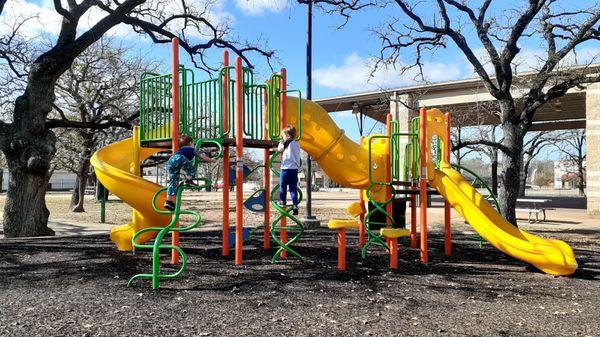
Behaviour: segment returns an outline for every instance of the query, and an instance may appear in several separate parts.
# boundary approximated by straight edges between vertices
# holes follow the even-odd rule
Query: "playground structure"
[[[178,277],[185,269],[187,259],[179,244],[179,232],[191,230],[201,223],[201,214],[183,208],[181,197],[186,189],[199,190],[211,185],[206,179],[199,178],[199,187],[178,187],[175,211],[165,211],[156,206],[164,202],[164,187],[141,178],[139,168],[142,161],[152,155],[166,150],[177,151],[179,135],[186,134],[196,139],[196,147],[216,147],[222,162],[223,189],[222,256],[230,255],[229,187],[230,183],[230,148],[234,148],[235,194],[236,205],[234,246],[235,264],[243,264],[244,223],[243,208],[263,213],[263,248],[270,249],[271,239],[278,245],[271,262],[291,255],[301,260],[302,256],[294,247],[304,232],[302,222],[290,213],[291,208],[276,205],[278,183],[271,187],[271,173],[278,178],[279,153],[273,150],[280,140],[280,130],[288,124],[296,126],[300,145],[337,184],[359,190],[359,201],[351,207],[351,215],[357,219],[341,219],[330,228],[338,230],[339,268],[344,270],[345,229],[358,227],[363,258],[371,248],[380,248],[390,252],[390,268],[397,268],[398,238],[408,236],[412,247],[417,247],[417,204],[420,212],[419,228],[421,261],[428,262],[427,195],[438,193],[445,198],[445,255],[451,255],[450,207],[454,207],[484,239],[506,254],[531,264],[544,272],[555,275],[569,275],[575,271],[577,264],[571,248],[561,241],[536,237],[518,229],[504,219],[472,185],[450,163],[449,136],[450,116],[434,109],[421,108],[419,117],[412,120],[410,132],[402,133],[397,121],[388,116],[386,134],[366,137],[358,144],[350,140],[319,104],[302,99],[299,91],[287,89],[285,68],[274,74],[264,83],[255,82],[252,70],[243,66],[240,57],[236,58],[234,66],[230,66],[227,51],[223,56],[223,65],[217,78],[196,83],[193,71],[178,65],[178,42],[174,38],[172,73],[163,75],[146,73],[142,75],[140,90],[140,126],[134,129],[133,137],[107,146],[94,154],[92,161],[97,177],[105,187],[133,208],[132,222],[111,230],[111,238],[120,250],[152,250],[152,273],[135,275],[129,283],[141,278],[151,279],[153,288],[158,288],[160,279]],[[264,171],[263,187],[244,200],[243,189],[244,177],[260,168]],[[243,155],[246,148],[264,149],[264,165],[245,170]],[[174,274],[160,274],[160,253],[171,250],[173,265],[181,260],[181,268]],[[393,202],[410,203],[410,230],[394,217]],[[182,214],[194,216],[193,224],[180,227],[178,223]],[[171,232],[171,244],[163,244],[162,239]],[[365,202],[371,203],[368,211]]]

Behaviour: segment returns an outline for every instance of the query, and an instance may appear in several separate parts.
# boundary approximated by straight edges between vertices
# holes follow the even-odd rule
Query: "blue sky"
[[[375,8],[355,13],[344,28],[337,29],[343,21],[338,15],[325,13],[316,7],[314,11],[313,34],[313,99],[349,93],[369,91],[384,87],[398,87],[412,83],[412,79],[392,69],[377,72],[374,78],[369,80],[371,57],[378,55],[381,45],[372,32],[386,19],[399,13],[399,9],[395,4],[384,8]],[[233,34],[243,40],[255,41],[260,40],[266,43],[266,47],[276,51],[275,68],[287,67],[290,86],[305,91],[306,6],[287,0],[211,0],[213,4],[210,15],[215,21],[227,21],[231,23]],[[472,71],[462,54],[450,43],[449,48],[425,58],[428,81],[435,82],[473,77]],[[52,0],[14,0],[8,2],[7,15],[16,16],[39,12],[39,20],[29,29],[34,31],[55,32],[59,27]],[[168,70],[170,60],[170,47],[166,45],[155,46],[146,38],[141,38],[123,26],[112,32],[134,47],[135,51],[153,58],[161,59]],[[543,43],[538,39],[524,39],[520,46],[523,50],[520,61],[525,68],[531,66],[543,50]],[[333,114],[336,121],[351,138],[358,139],[358,131],[354,116],[348,113]],[[256,54],[251,56],[260,80],[267,77],[269,72],[264,59]],[[600,43],[587,43],[581,53],[584,58],[596,57],[600,52]],[[495,15],[510,17],[510,12],[501,6],[514,6],[501,1],[492,11]],[[413,49],[407,49],[403,54],[400,62],[408,62],[413,55]],[[220,59],[220,50],[210,53],[216,64]],[[191,63],[182,51],[182,62],[191,67]],[[423,15],[429,15],[431,11],[424,7],[420,9]],[[97,15],[91,12],[89,22],[97,21]],[[576,3],[590,5],[597,2],[588,0]],[[206,3],[207,0],[190,0],[190,3]],[[370,120],[365,127],[369,131],[374,123]],[[563,0],[562,5],[568,7],[572,2]],[[466,31],[467,36],[474,37],[471,32]],[[378,131],[379,126],[375,126],[374,131]]]

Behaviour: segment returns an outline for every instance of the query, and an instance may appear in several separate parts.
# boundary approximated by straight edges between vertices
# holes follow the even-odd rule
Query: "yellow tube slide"
[[[476,190],[460,173],[451,168],[447,167],[434,171],[433,178],[430,182],[455,209],[482,237],[501,251],[515,258],[531,264],[546,273],[554,275],[570,275],[577,269],[578,265],[571,247],[563,241],[552,239],[545,239],[530,234],[517,228],[504,219]]]
[[[384,181],[385,167],[387,166],[386,145],[387,139],[381,138],[366,138],[362,146],[349,139],[335,123],[326,110],[316,103],[308,100],[302,100],[301,104],[302,124],[302,131],[300,143],[301,148],[313,158],[333,181],[345,187],[360,189],[366,189],[369,185],[369,158],[368,143],[372,143],[372,155],[373,177],[374,181]],[[298,125],[298,98],[287,96],[287,123]],[[384,192],[381,188],[379,192]],[[373,193],[374,196],[379,193]]]
[[[124,140],[111,144],[97,151],[91,159],[98,180],[110,191],[134,209],[131,223],[113,228],[110,233],[110,238],[117,246],[119,250],[124,251],[132,250],[131,239],[136,232],[147,227],[164,227],[170,222],[170,216],[156,214],[151,206],[152,197],[161,186],[144,179],[134,173],[141,162],[152,155],[163,150],[155,148],[140,148],[139,139],[129,138]],[[152,239],[156,233],[150,232],[139,237],[139,243]],[[164,203],[165,198],[162,194],[157,200],[158,205]]]

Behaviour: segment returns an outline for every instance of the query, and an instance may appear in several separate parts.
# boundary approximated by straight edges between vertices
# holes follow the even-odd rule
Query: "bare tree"
[[[61,17],[60,31],[51,45],[37,56],[28,69],[25,89],[15,101],[11,122],[0,121],[0,149],[7,158],[10,179],[3,221],[4,230],[6,237],[49,235],[54,233],[47,226],[49,212],[45,203],[45,187],[48,180],[50,164],[55,152],[56,137],[50,127],[89,127],[91,123],[83,122],[75,123],[59,120],[50,125],[46,118],[51,113],[55,99],[55,86],[60,76],[70,68],[76,58],[113,28],[121,24],[129,26],[136,32],[147,36],[155,43],[169,43],[172,38],[179,37],[181,46],[191,57],[196,66],[208,71],[212,69],[206,58],[206,50],[212,47],[227,48],[240,55],[246,64],[251,65],[247,57],[247,52],[257,52],[269,58],[272,53],[266,52],[255,46],[241,43],[231,39],[227,25],[220,25],[210,20],[209,10],[212,2],[203,3],[208,7],[184,0],[177,2],[162,0],[113,0],[99,1],[91,0],[73,1],[54,0],[54,9]],[[93,12],[98,20],[88,28],[83,23],[83,16]],[[0,58],[0,62],[10,65],[13,59],[9,56]],[[0,45],[0,49],[6,50],[5,45]]]
[[[577,130],[569,130],[561,141],[554,144],[556,148],[562,155],[565,161],[571,166],[575,167],[577,171],[575,172],[566,172],[569,173],[575,173],[577,177],[577,184],[580,196],[585,196],[586,180],[586,148],[585,129],[579,129]]]
[[[496,147],[502,154],[501,181],[499,193],[502,214],[512,223],[516,224],[515,208],[519,189],[519,176],[522,165],[522,155],[525,136],[531,125],[537,110],[548,101],[563,96],[570,89],[600,80],[598,74],[590,74],[591,70],[586,65],[566,71],[564,67],[577,47],[589,41],[600,39],[598,23],[600,19],[600,4],[594,3],[590,6],[570,2],[568,8],[557,0],[530,0],[523,6],[517,5],[507,10],[506,3],[487,0],[478,3],[480,7],[476,8],[473,2],[450,0],[422,1],[411,1],[395,0],[395,4],[400,8],[402,18],[388,22],[379,35],[383,45],[380,57],[382,63],[396,65],[404,48],[413,48],[415,59],[404,64],[402,71],[415,71],[423,75],[424,57],[451,44],[458,48],[469,62],[487,90],[498,103],[500,114],[500,128],[503,134],[502,140],[497,142],[487,141],[487,145]],[[517,78],[514,66],[521,51],[519,44],[526,39],[537,39],[544,42],[546,51],[539,59],[539,64],[532,73]],[[484,54],[478,54],[481,46]],[[470,36],[470,32],[475,32],[475,37]],[[491,69],[486,68],[488,60]]]
[[[525,196],[526,184],[528,178],[529,170],[532,162],[539,154],[543,149],[548,147],[561,141],[562,137],[561,133],[557,132],[551,132],[539,131],[541,132],[536,132],[528,139],[524,142],[523,149],[523,160],[522,171],[520,177],[519,191],[518,196]]]
[[[68,70],[61,76],[56,85],[57,100],[53,103],[54,110],[46,124],[51,127],[57,123],[66,127],[83,125],[87,128],[57,129],[57,154],[53,160],[59,169],[66,169],[76,174],[76,182],[71,201],[71,211],[76,212],[84,212],[84,194],[90,172],[90,160],[94,151],[109,140],[114,140],[118,128],[131,129],[131,122],[136,116],[138,96],[139,76],[144,71],[155,71],[156,64],[134,56],[127,56],[131,51],[124,47],[115,45],[113,39],[103,38],[79,56]]]

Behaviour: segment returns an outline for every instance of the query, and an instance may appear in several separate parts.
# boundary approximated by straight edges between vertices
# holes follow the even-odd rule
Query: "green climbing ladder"
[[[280,183],[278,182],[272,189],[270,195],[270,200],[271,205],[278,213],[274,221],[272,221],[270,228],[270,234],[274,241],[279,246],[272,258],[272,262],[273,264],[280,258],[282,253],[285,251],[303,261],[305,259],[291,246],[295,243],[302,237],[304,231],[304,227],[301,221],[293,215],[291,213],[292,209],[292,205],[283,206],[278,204],[277,201],[279,194]],[[269,165],[272,173],[279,178],[281,173],[276,165],[282,163],[278,157],[282,155],[277,151],[272,151],[270,158]],[[284,242],[283,242],[280,237],[283,230],[287,233],[294,234]],[[289,219],[294,224],[287,224],[284,228],[282,225],[282,219]],[[298,202],[302,201],[303,195],[301,189],[298,188]]]
[[[183,190],[200,190],[204,188],[210,187],[210,179],[200,178],[196,180],[205,182],[196,186],[185,186],[181,183],[177,189],[175,208],[173,211],[159,209],[156,203],[158,196],[165,191],[167,187],[160,188],[154,195],[151,202],[152,207],[156,213],[166,215],[172,214],[172,218],[169,224],[164,227],[151,227],[145,228],[137,232],[132,238],[134,253],[139,250],[152,250],[152,272],[134,275],[128,282],[129,287],[138,279],[151,279],[153,289],[159,289],[160,279],[171,279],[180,276],[185,270],[187,266],[187,257],[182,248],[175,245],[162,243],[164,236],[171,232],[182,232],[189,231],[197,227],[200,223],[202,218],[198,212],[191,210],[181,210]],[[179,254],[181,258],[181,266],[179,270],[170,274],[163,274],[160,270],[160,252],[167,251],[176,250]],[[141,235],[148,232],[157,232],[155,239],[151,244],[143,244],[137,243],[137,238]],[[204,145],[211,145],[216,146],[219,150],[218,157],[222,157],[222,146],[220,142],[209,140],[198,140],[196,143],[196,149],[200,148]],[[191,225],[180,227],[175,227],[182,215],[190,215],[195,218]],[[196,157],[193,162],[194,166],[197,167],[199,161]]]
[[[375,135],[368,138],[368,149],[369,185],[366,191],[367,198],[373,207],[365,216],[364,225],[367,236],[367,240],[362,250],[361,258],[366,258],[367,250],[373,245],[381,247],[388,250],[388,245],[380,235],[372,229],[373,225],[384,226],[390,225],[394,228],[394,220],[390,213],[386,209],[389,204],[393,201],[394,197],[392,181],[388,180],[378,181],[373,178],[373,169],[377,169],[373,163],[372,157],[373,149],[373,142],[379,140],[389,140],[390,137],[383,135]],[[391,189],[392,193],[386,194],[386,198],[383,200],[377,200],[372,194],[375,189]],[[386,222],[379,222],[372,219],[373,215],[377,213],[382,214]],[[390,157],[392,149],[390,145]]]

